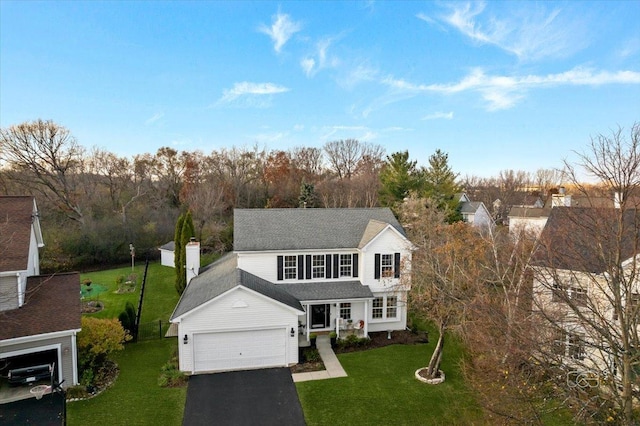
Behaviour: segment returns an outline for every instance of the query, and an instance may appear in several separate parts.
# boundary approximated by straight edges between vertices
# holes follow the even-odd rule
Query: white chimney
[[[621,192],[617,191],[614,194],[614,208],[619,209],[621,208],[623,200],[623,195]]]
[[[186,263],[185,261],[186,269],[186,280],[187,286],[191,279],[198,275],[200,266],[200,245],[193,236],[185,248],[186,254]]]

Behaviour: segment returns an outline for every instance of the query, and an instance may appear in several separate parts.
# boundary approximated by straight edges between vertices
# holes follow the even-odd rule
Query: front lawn
[[[68,403],[68,422],[69,426],[94,424],[115,425],[181,425],[186,397],[186,388],[162,388],[157,385],[160,369],[169,359],[177,344],[176,339],[163,339],[126,345],[126,349],[113,357],[120,367],[120,373],[114,385],[93,399]]]
[[[393,345],[382,348],[337,355],[349,377],[335,379],[303,382],[296,384],[305,416],[308,425],[328,425],[339,424],[360,425],[383,424],[408,425],[427,424],[465,425],[484,424],[481,410],[470,391],[466,387],[457,365],[461,358],[462,351],[459,345],[450,339],[443,359],[442,368],[446,375],[446,381],[439,385],[425,385],[414,378],[415,370],[426,365],[435,343],[410,345]]]

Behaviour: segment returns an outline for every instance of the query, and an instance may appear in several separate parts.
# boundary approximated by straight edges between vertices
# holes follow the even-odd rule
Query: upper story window
[[[297,279],[297,257],[289,255],[284,257],[284,279]]]
[[[339,266],[339,276],[342,277],[351,277],[352,275],[352,255],[350,254],[341,254],[339,258],[340,263]]]
[[[392,254],[388,253],[384,254],[377,253],[375,254],[374,273],[374,279],[389,278],[400,278],[400,253],[394,253]]]
[[[382,254],[381,257],[381,277],[392,277],[393,275],[394,268],[393,267],[393,255],[391,254]]]
[[[354,253],[342,254],[334,253],[332,254],[313,254],[281,255],[277,256],[277,281],[290,280],[332,279],[358,277],[358,253]]]
[[[316,279],[319,278],[325,278],[325,255],[312,255],[312,278]]]
[[[581,288],[574,283],[573,285],[565,285],[557,281],[553,284],[552,295],[552,302],[563,302],[572,303],[577,306],[585,306],[587,302],[587,293],[586,289]]]

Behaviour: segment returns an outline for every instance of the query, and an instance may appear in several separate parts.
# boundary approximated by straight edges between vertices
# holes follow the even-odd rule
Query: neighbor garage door
[[[275,329],[206,333],[194,335],[194,366],[195,372],[261,368],[287,365],[286,358],[286,329]]]

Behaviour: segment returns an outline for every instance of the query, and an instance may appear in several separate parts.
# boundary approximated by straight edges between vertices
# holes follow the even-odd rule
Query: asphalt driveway
[[[12,425],[21,426],[29,424],[44,425],[61,425],[63,421],[62,414],[64,407],[63,397],[57,393],[44,395],[40,401],[33,397],[9,403],[0,404],[0,425]]]
[[[295,386],[289,368],[272,368],[274,369],[252,370],[191,376],[189,380],[183,423],[184,426],[210,425],[273,425],[302,426],[306,424]]]

